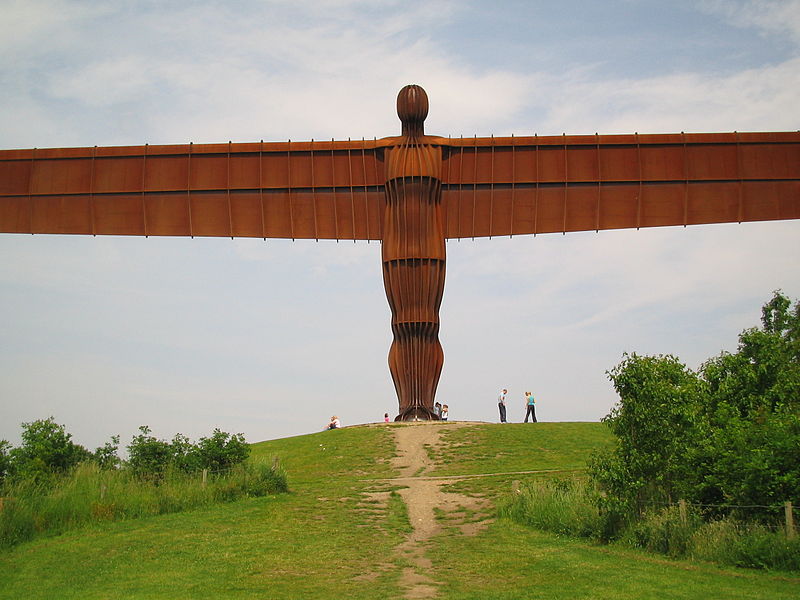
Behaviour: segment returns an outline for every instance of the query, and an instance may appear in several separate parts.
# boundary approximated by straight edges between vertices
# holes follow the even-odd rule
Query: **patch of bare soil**
[[[433,469],[435,464],[430,455],[436,456],[442,445],[440,437],[444,427],[455,427],[466,426],[460,424],[416,423],[401,427],[393,428],[398,454],[393,460],[393,466],[401,473],[396,482],[409,486],[398,491],[407,506],[409,517],[413,530],[396,549],[396,553],[408,566],[402,570],[399,582],[405,598],[414,599],[437,598],[439,582],[432,571],[432,562],[427,554],[428,546],[427,542],[442,529],[441,522],[437,520],[435,508],[441,510],[448,525],[458,527],[463,535],[475,535],[488,525],[487,515],[483,515],[484,521],[465,523],[467,514],[484,511],[489,503],[484,499],[443,491],[442,487],[454,480],[446,479],[428,479],[424,476]]]

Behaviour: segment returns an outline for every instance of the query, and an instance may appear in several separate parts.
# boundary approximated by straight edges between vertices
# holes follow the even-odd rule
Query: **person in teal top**
[[[525,394],[527,405],[527,410],[524,422],[527,423],[528,421],[528,417],[531,416],[532,418],[532,422],[537,422],[535,411],[535,400],[533,394],[530,392],[526,392]]]

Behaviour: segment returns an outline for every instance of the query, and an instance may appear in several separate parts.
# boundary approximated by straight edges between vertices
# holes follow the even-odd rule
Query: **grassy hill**
[[[278,457],[289,476],[290,493],[235,502],[183,513],[99,525],[24,544],[0,553],[0,598],[146,599],[151,598],[322,598],[374,599],[400,598],[409,591],[398,580],[418,577],[412,559],[398,552],[415,534],[401,495],[408,481],[392,479],[397,476],[395,434],[405,424],[351,428],[254,444],[255,457]],[[702,564],[667,560],[636,552],[543,534],[504,519],[493,519],[492,508],[511,488],[513,480],[580,474],[591,451],[612,443],[604,426],[596,423],[472,424],[432,424],[440,435],[438,444],[422,448],[434,467],[423,474],[428,478],[450,477],[441,489],[487,500],[489,520],[464,506],[437,506],[438,532],[422,542],[425,562],[436,581],[427,592],[439,598],[662,598],[797,598],[800,580],[789,576],[723,568]],[[481,521],[481,527],[465,528],[470,521]]]

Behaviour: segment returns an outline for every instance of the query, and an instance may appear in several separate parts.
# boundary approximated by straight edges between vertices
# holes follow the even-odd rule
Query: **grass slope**
[[[393,490],[392,482],[375,481],[393,476],[390,461],[394,453],[391,426],[359,427],[255,444],[253,455],[268,458],[278,455],[289,476],[290,494],[251,499],[188,512],[106,524],[24,544],[0,554],[0,598],[146,599],[151,598],[315,598],[384,599],[401,597],[397,582],[402,566],[393,551],[410,529],[403,502],[394,494],[385,504],[374,503],[368,493]],[[441,598],[771,598],[796,598],[800,581],[791,577],[664,560],[636,552],[592,545],[537,532],[501,519],[476,536],[465,537],[445,519],[443,531],[429,547]],[[459,475],[536,470],[582,468],[591,450],[611,443],[604,426],[594,423],[479,425],[461,428],[442,423],[446,447],[437,453],[438,474]],[[548,474],[515,474],[459,480],[452,487],[496,499],[510,490],[511,482]]]

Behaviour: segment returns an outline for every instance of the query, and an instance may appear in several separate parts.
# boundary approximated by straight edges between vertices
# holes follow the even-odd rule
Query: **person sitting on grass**
[[[332,416],[330,421],[326,429],[330,430],[340,428],[340,421],[338,417],[338,416],[333,415],[335,416]]]

